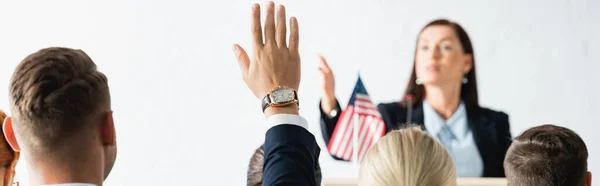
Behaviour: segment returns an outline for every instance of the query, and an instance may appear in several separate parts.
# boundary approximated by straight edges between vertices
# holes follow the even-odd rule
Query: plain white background
[[[229,0],[219,1],[141,1],[0,1],[0,87],[7,87],[14,68],[24,57],[44,47],[61,46],[84,49],[108,77],[118,135],[119,154],[112,173],[105,183],[109,185],[245,185],[247,162],[254,149],[262,143],[267,127],[261,112],[259,100],[252,95],[241,79],[231,46],[235,41],[250,50],[250,4],[258,2],[264,5],[266,1]],[[357,168],[351,164],[335,161],[327,154],[318,123],[318,105],[320,94],[318,74],[318,54],[325,55],[334,71],[337,82],[336,93],[342,104],[346,104],[357,77],[359,69],[371,97],[377,102],[395,101],[400,98],[410,71],[417,33],[426,23],[436,18],[448,18],[461,24],[471,36],[474,46],[481,105],[509,113],[513,136],[538,124],[553,123],[569,127],[579,133],[587,143],[590,155],[589,170],[600,173],[599,115],[600,111],[600,53],[600,1],[587,0],[481,1],[477,0],[459,1],[397,1],[393,0],[351,1],[315,0],[275,2],[286,4],[288,15],[297,16],[300,24],[301,54],[303,71],[300,91],[301,113],[310,123],[310,129],[322,148],[321,161],[324,178],[349,178],[357,176]],[[0,94],[0,109],[8,110],[8,92],[5,88]],[[19,178],[24,182],[27,175],[23,159],[18,167]]]

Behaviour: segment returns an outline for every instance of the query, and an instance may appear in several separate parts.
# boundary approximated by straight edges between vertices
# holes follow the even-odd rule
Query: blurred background
[[[108,76],[117,131],[119,154],[113,170],[105,185],[245,185],[248,159],[264,139],[264,133],[268,127],[260,108],[260,101],[247,89],[240,76],[238,66],[231,49],[233,43],[238,43],[251,51],[250,12],[252,3],[264,5],[267,1],[230,0],[214,1],[186,1],[182,0],[156,1],[0,1],[0,87],[7,87],[14,68],[26,56],[44,47],[59,46],[82,49],[91,56],[101,70]],[[582,0],[483,1],[475,0],[448,1],[436,0],[413,1],[381,0],[364,1],[356,0],[281,0],[274,3],[286,5],[287,13],[298,18],[300,27],[300,47],[302,62],[302,81],[300,89],[301,114],[309,120],[309,128],[321,146],[321,165],[324,178],[356,178],[358,167],[352,164],[333,160],[328,154],[320,132],[318,104],[321,94],[318,72],[318,55],[324,55],[335,73],[337,97],[344,108],[351,93],[359,71],[366,87],[375,102],[398,101],[401,97],[412,66],[415,44],[419,30],[433,19],[446,18],[461,24],[470,36],[474,45],[481,106],[505,112],[510,116],[511,131],[514,136],[533,126],[549,123],[565,126],[574,130],[585,140],[590,154],[589,167],[592,172],[600,172],[600,123],[597,118],[600,113],[600,14],[600,0]],[[8,92],[5,88],[0,94],[0,109],[9,112]],[[18,178],[26,185],[25,156],[17,168]]]

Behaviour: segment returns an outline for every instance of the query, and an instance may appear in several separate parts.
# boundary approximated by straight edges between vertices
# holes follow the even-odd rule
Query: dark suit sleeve
[[[267,131],[265,139],[264,150],[263,186],[284,185],[317,185],[315,178],[315,172],[317,167],[320,150],[316,142],[314,137],[310,132],[303,128],[295,125],[284,124],[273,127]]]
[[[503,162],[506,155],[506,153],[508,149],[512,143],[512,136],[510,132],[510,128],[509,119],[508,115],[502,112],[499,118],[498,119],[498,124],[496,129],[498,137],[500,147],[502,151],[501,160],[500,158],[499,162]],[[505,175],[503,168],[500,173],[502,174],[497,176],[499,177],[504,177]]]
[[[496,131],[497,130],[501,147],[503,148],[503,153],[504,151],[505,155],[512,142],[512,136],[510,132],[509,116],[505,113],[501,113],[499,120]]]
[[[325,113],[322,108],[321,106],[321,102],[319,102],[320,118],[320,122],[322,135],[325,143],[325,145],[329,145],[329,142],[334,131],[337,123],[340,117],[342,111],[339,103],[336,98],[336,108],[338,112],[338,114],[334,117],[333,118],[329,118],[329,114]],[[337,160],[343,160],[341,159],[336,157],[332,155],[333,158]]]

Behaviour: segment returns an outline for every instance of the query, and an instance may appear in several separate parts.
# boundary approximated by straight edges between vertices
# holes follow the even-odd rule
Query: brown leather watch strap
[[[261,102],[263,114],[265,112],[266,108],[270,106],[271,101],[270,98],[270,94],[267,94],[262,100]]]

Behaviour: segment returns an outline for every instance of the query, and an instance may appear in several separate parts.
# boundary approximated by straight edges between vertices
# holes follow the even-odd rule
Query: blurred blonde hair
[[[6,139],[3,132],[0,132],[0,165],[6,167],[6,170],[5,175],[0,175],[0,176],[4,176],[4,181],[3,186],[11,186],[13,183],[13,181],[15,173],[15,167],[19,158],[19,152],[15,152],[10,146],[6,140]],[[7,116],[1,109],[0,111],[0,124],[3,125],[4,120]]]
[[[388,186],[456,186],[456,169],[448,152],[436,140],[426,133],[421,130],[418,126],[410,125],[408,127],[390,132],[379,140],[376,144],[371,147],[361,162],[359,180],[359,185]]]

